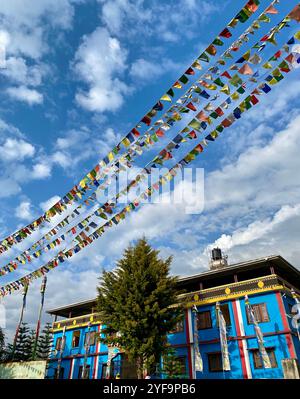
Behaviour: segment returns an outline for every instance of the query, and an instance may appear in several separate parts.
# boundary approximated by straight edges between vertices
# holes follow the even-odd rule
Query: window
[[[59,351],[60,349],[61,351],[62,343],[62,337],[58,337],[56,341],[55,349]]]
[[[184,331],[184,319],[182,316],[182,319],[176,323],[175,327],[168,333],[172,333],[170,334],[182,332]]]
[[[220,305],[220,309],[222,313],[226,323],[226,326],[231,326],[231,320],[230,316],[229,305],[227,304],[222,304],[224,305]]]
[[[73,332],[72,341],[72,347],[74,348],[79,346],[80,336],[80,331],[75,331]]]
[[[218,372],[223,371],[222,359],[222,355],[221,352],[216,352],[214,353],[209,353],[207,354],[208,358],[209,371],[212,372]]]
[[[204,312],[199,312],[197,315],[197,329],[200,330],[212,328],[211,312],[209,311],[202,311]]]
[[[86,365],[85,371],[85,375],[83,376],[82,377],[83,367],[84,366],[80,366],[78,372],[78,379],[83,379],[81,378],[88,379],[89,379],[90,371],[90,365]]]
[[[260,353],[258,349],[254,349],[256,350],[253,350],[253,359],[254,367],[255,369],[259,369],[263,368],[263,364]],[[266,350],[270,360],[272,368],[277,368],[277,362],[276,360],[274,348],[266,348]]]
[[[60,370],[59,375],[59,379],[63,379],[64,377],[64,367],[61,367]],[[54,374],[54,378],[57,379],[58,368],[56,368]]]
[[[269,316],[267,310],[266,304],[264,303],[260,304],[251,305],[255,318],[256,319],[258,323],[267,322],[269,321]],[[248,308],[246,308],[247,310],[247,318],[248,324],[253,324],[251,320]]]
[[[94,331],[90,331],[92,332],[87,332],[85,335],[84,345],[88,345],[87,344],[91,346],[91,345],[95,345],[96,341],[96,332]],[[89,340],[88,338],[89,336]]]

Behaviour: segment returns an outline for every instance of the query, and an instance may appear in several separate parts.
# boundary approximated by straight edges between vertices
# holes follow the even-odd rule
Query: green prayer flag
[[[218,79],[214,80],[214,83],[221,87],[225,86],[224,85],[224,84],[220,78],[216,78]]]
[[[268,23],[271,22],[270,16],[269,18],[266,14],[263,14],[259,16],[258,20],[262,22]]]
[[[187,77],[184,75],[183,74],[179,80],[181,82],[184,84],[185,84],[189,81]]]
[[[224,43],[218,36],[217,39],[216,37],[212,43],[215,45],[220,46],[224,45]]]
[[[174,97],[174,92],[172,88],[170,88],[167,92],[167,94],[171,96],[172,97]]]
[[[201,126],[201,124],[198,120],[194,119],[188,124],[188,125],[194,129],[196,130],[200,130]]]
[[[205,62],[209,62],[209,58],[207,54],[205,52],[201,54],[198,59]]]

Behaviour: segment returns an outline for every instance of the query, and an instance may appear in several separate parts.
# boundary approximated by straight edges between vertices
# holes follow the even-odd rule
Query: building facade
[[[182,319],[168,337],[169,342],[175,350],[182,365],[182,377],[202,379],[273,379],[284,378],[283,363],[294,359],[293,363],[299,366],[300,352],[300,342],[296,324],[291,321],[295,318],[295,296],[300,295],[300,272],[280,256],[272,256],[231,265],[221,256],[213,256],[210,270],[199,274],[179,279],[178,288],[185,292],[179,296],[179,301],[184,303],[185,308]],[[47,378],[58,378],[71,379],[82,378],[99,379],[120,374],[122,378],[135,377],[135,371],[117,348],[109,348],[95,338],[102,328],[100,317],[96,312],[96,300],[87,301],[49,310],[55,318],[53,325],[54,338],[52,351],[48,366]],[[221,308],[226,325],[227,344],[230,364],[230,370],[224,371],[216,304]],[[271,368],[264,367],[257,337],[245,300],[247,295],[257,322],[263,336],[263,342],[271,364]],[[203,366],[202,372],[195,369],[195,351],[197,344],[197,339]]]

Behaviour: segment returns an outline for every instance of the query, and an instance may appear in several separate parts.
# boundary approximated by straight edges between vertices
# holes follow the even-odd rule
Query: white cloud
[[[27,142],[21,139],[15,139],[9,138],[1,145],[0,152],[0,159],[4,161],[14,161],[18,162],[22,161],[26,158],[30,158],[31,157],[35,154],[35,150],[34,146]]]
[[[102,21],[113,34],[123,36],[125,34],[133,37],[137,35],[144,36],[152,36],[170,42],[174,42],[183,36],[184,37],[192,38],[197,36],[199,23],[212,17],[217,12],[221,11],[220,7],[214,5],[210,2],[202,0],[196,2],[192,0],[183,0],[171,1],[167,3],[157,0],[153,0],[150,7],[147,1],[141,0],[136,1],[128,0],[113,0],[109,1],[101,0],[97,0],[102,4],[101,14]]]
[[[275,213],[275,214],[272,218],[268,218],[264,220],[257,220],[246,227],[235,231],[232,235],[228,235],[224,234],[211,245],[210,244],[210,248],[216,247],[216,246],[227,251],[234,247],[247,245],[255,241],[260,239],[268,234],[268,235],[281,224],[282,224],[291,218],[300,217],[300,204],[296,204],[298,205],[292,206],[288,205],[281,207],[279,211]]]
[[[76,53],[73,65],[73,70],[89,87],[88,91],[79,90],[76,94],[76,100],[79,105],[88,110],[101,112],[108,111],[114,111],[118,109],[123,105],[123,96],[129,92],[129,88],[119,78],[126,68],[127,51],[121,47],[120,42],[115,38],[110,36],[107,30],[103,28],[98,28],[90,35],[84,36],[81,44]]]
[[[10,79],[14,82],[25,85],[37,86],[41,84],[42,80],[42,77],[45,72],[41,66],[37,64],[29,67],[27,64],[25,59],[20,57],[15,57],[11,56],[11,57],[6,58],[5,68],[1,69],[0,71],[2,75]]]
[[[34,218],[32,210],[32,206],[30,202],[31,201],[24,201],[19,204],[20,205],[16,208],[15,213],[16,217],[20,219],[29,221],[34,219],[32,218]]]
[[[41,162],[34,165],[33,164],[32,174],[32,178],[35,179],[41,179],[46,178],[51,176],[51,172],[52,168],[50,164],[49,163]]]
[[[40,206],[43,211],[47,211],[49,209],[62,198],[56,195],[52,197],[45,201],[40,203]]]
[[[41,104],[43,101],[43,95],[36,90],[34,89],[30,89],[25,86],[21,86],[17,87],[9,87],[6,91],[9,95],[11,98],[25,102],[29,104],[30,105],[37,104]]]
[[[161,75],[163,71],[160,64],[158,67],[158,63],[151,62],[146,60],[142,58],[141,58],[137,60],[131,65],[130,74],[133,78],[136,78],[144,80],[145,79],[150,80]]]

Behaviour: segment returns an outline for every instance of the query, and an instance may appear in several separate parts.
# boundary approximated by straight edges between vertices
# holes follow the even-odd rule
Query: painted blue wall
[[[225,301],[220,304],[228,304],[231,322],[231,326],[227,327],[228,337],[228,344],[231,366],[231,371],[221,372],[210,372],[208,362],[208,353],[221,351],[219,339],[219,330],[217,325],[216,310],[215,304],[198,307],[198,311],[205,311],[209,310],[211,312],[212,328],[198,331],[200,352],[203,360],[203,373],[197,373],[197,378],[208,379],[238,379],[243,378],[242,367],[238,345],[236,329],[232,301]],[[241,312],[246,336],[255,336],[252,338],[247,338],[247,342],[252,378],[283,378],[283,374],[280,360],[291,357],[284,334],[265,336],[265,348],[274,348],[277,365],[277,368],[267,369],[255,369],[253,359],[253,353],[250,349],[257,349],[258,345],[253,325],[248,323],[246,313],[245,301],[242,297],[240,300]],[[285,329],[282,320],[275,292],[270,292],[262,294],[250,296],[249,298],[251,305],[256,304],[265,303],[269,316],[269,322],[258,323],[263,333],[277,333]],[[84,354],[84,338],[87,331],[87,327],[66,330],[66,346],[63,355],[65,357]],[[186,367],[188,372],[188,364],[187,327],[185,319],[184,324],[184,330],[181,332],[169,334],[168,339],[171,345],[175,347],[178,355],[186,357]],[[97,378],[101,378],[102,368],[102,364],[107,362],[107,346],[101,342],[99,352],[104,354],[98,357],[98,371]],[[78,348],[72,348],[72,335],[75,330],[81,330],[80,342]],[[80,365],[83,365],[84,357],[76,359],[74,365],[73,378],[77,378]],[[62,365],[64,368],[64,378],[68,378],[70,367],[70,360],[63,360]],[[293,340],[298,358],[300,359],[300,343],[297,337],[293,337]],[[293,304],[293,299],[288,297],[282,297],[287,314],[289,310],[288,303]],[[90,372],[90,378],[92,378],[92,371],[94,363],[94,357],[91,356],[86,363],[91,365]],[[54,334],[53,348],[55,348],[57,338],[63,336],[61,331]],[[48,374],[51,379],[54,367],[57,361],[50,363],[50,368]],[[194,329],[196,325],[196,317],[192,312],[192,324]],[[95,345],[90,348],[90,353],[95,353],[96,348]],[[97,331],[99,326],[92,326],[90,331]]]

